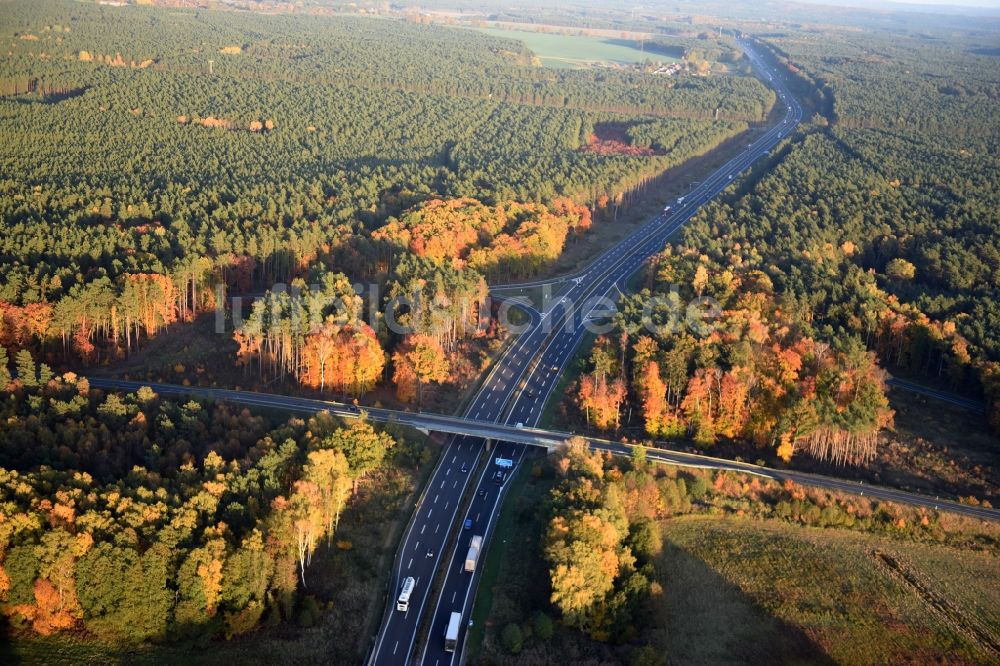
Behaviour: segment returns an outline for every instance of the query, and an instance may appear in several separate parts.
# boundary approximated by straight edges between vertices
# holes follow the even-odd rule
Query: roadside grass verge
[[[466,641],[466,652],[472,662],[481,652],[488,628],[494,634],[507,622],[522,620],[515,609],[526,604],[547,603],[548,585],[537,580],[537,574],[545,571],[540,552],[540,541],[543,517],[541,513],[544,502],[553,483],[553,479],[532,472],[536,467],[540,470],[546,466],[540,459],[528,459],[523,463],[525,467],[516,475],[508,491],[484,560],[480,565],[482,569],[472,612],[473,625],[469,630]]]

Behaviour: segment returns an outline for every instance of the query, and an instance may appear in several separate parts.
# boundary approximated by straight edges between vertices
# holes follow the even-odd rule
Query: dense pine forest
[[[283,14],[23,0],[0,3],[0,619],[10,638],[68,635],[122,646],[218,638],[312,626],[321,616],[340,625],[333,661],[354,661],[378,596],[396,524],[403,525],[434,443],[366,420],[284,418],[198,399],[168,400],[147,387],[122,396],[92,389],[84,376],[96,371],[228,384],[428,410],[436,392],[454,409],[508,333],[483,307],[490,285],[539,277],[622,218],[644,195],[693,161],[712,169],[772,118],[780,99],[750,72],[733,39],[694,18],[656,24],[646,48],[686,59],[687,67],[659,77],[643,66],[546,69],[523,44],[388,9],[379,16]],[[986,402],[989,422],[1000,431],[1000,126],[996,118],[1000,71],[990,32],[842,30],[754,23],[762,50],[792,76],[810,118],[759,164],[696,215],[641,271],[611,324],[577,363],[561,413],[569,425],[614,437],[680,443],[785,464],[869,465],[896,416],[885,384],[891,371]],[[639,642],[634,626],[662,590],[660,520],[752,495],[743,510],[787,522],[944,538],[935,515],[714,475],[656,471],[641,458],[615,462],[576,443],[536,469],[533,479],[556,478],[544,503],[540,551],[561,625],[601,642]],[[168,356],[128,366],[158,341],[205,325],[218,311],[222,377]],[[343,607],[311,588],[310,566],[355,548],[339,531],[348,511],[369,511],[366,549],[352,556],[360,580],[337,568],[324,585],[351,590]],[[717,304],[717,316],[703,329],[679,322],[689,301]],[[609,13],[592,24],[618,29],[640,24]],[[553,632],[545,614],[535,636]]]
[[[126,356],[163,329],[223,304],[219,297],[309,278],[313,265],[327,266],[355,281],[386,281],[406,254],[422,255],[417,246],[390,251],[399,233],[434,200],[473,198],[477,205],[535,209],[543,216],[549,205],[577,217],[564,223],[579,232],[607,206],[616,210],[623,194],[763,119],[774,102],[774,93],[749,76],[680,77],[672,80],[626,71],[555,71],[532,66],[523,45],[467,31],[378,19],[276,16],[104,6],[49,0],[41,3],[7,3],[0,10],[5,53],[0,59],[0,163],[8,177],[0,182],[1,343],[12,350],[26,346],[50,364],[103,363]],[[529,275],[561,252],[565,231],[525,221],[519,212],[495,231],[498,255],[471,259],[470,267],[492,279]],[[636,126],[635,139],[649,154],[587,150],[591,138],[607,124]],[[288,373],[299,379],[312,372],[299,364]]]

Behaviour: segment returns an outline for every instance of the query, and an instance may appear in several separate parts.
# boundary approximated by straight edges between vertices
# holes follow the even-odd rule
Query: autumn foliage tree
[[[397,388],[397,395],[404,401],[416,400],[419,406],[424,385],[428,383],[443,383],[449,379],[450,364],[443,348],[436,338],[425,334],[414,334],[407,337],[399,346],[393,356],[394,373],[393,378]]]
[[[884,376],[874,356],[857,338],[848,336],[831,346],[805,334],[774,293],[770,281],[757,271],[715,264],[702,254],[667,250],[652,263],[648,277],[654,289],[626,299],[619,323],[621,331],[643,331],[631,346],[626,335],[599,337],[591,357],[592,372],[580,378],[577,401],[588,421],[603,429],[616,424],[622,405],[634,400],[648,434],[668,438],[688,436],[701,446],[710,447],[722,438],[773,447],[781,458],[789,459],[797,451],[838,464],[864,465],[874,458],[880,430],[891,425],[893,413],[885,396]],[[709,295],[722,305],[721,315],[708,330],[690,329],[681,318],[679,329],[666,326],[648,331],[641,326],[645,300],[679,282],[685,286],[687,296]],[[625,387],[603,378],[618,374],[631,382]],[[633,367],[631,373],[619,372],[620,358]]]
[[[439,263],[450,262],[459,267],[467,266],[483,274],[492,281],[503,281],[534,274],[562,253],[568,238],[584,233],[591,225],[590,209],[565,198],[557,198],[549,205],[530,203],[504,202],[491,207],[471,197],[448,200],[434,199],[425,202],[408,211],[399,220],[392,220],[372,234],[373,239],[383,244],[387,254],[404,248],[415,255]]]
[[[255,300],[250,315],[233,333],[239,346],[238,359],[249,372],[255,363],[262,378],[290,376],[301,384],[323,391],[331,389],[358,396],[371,389],[382,375],[385,363],[385,354],[374,330],[361,320],[362,301],[345,275],[323,272],[311,287],[301,280],[293,282],[289,290],[266,292],[262,298]]]
[[[310,560],[324,541],[330,544],[355,485],[380,469],[397,440],[361,418],[347,426],[326,412],[304,423],[299,418],[273,427],[265,418],[223,404],[164,400],[147,387],[133,394],[105,394],[68,375],[37,386],[23,386],[0,402],[0,494],[9,499],[0,509],[0,612],[9,623],[39,635],[73,632],[127,645],[163,639],[243,634],[254,629],[266,615],[276,622],[289,616],[305,583]],[[58,433],[74,433],[68,441]]]

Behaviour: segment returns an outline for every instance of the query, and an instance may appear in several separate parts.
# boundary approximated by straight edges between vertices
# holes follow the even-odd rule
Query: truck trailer
[[[461,614],[457,612],[452,612],[445,633],[445,650],[449,652],[453,652],[456,650],[458,638],[458,634],[461,622]]]
[[[482,545],[483,537],[478,535],[471,538],[464,568],[466,572],[474,572],[475,570]]]

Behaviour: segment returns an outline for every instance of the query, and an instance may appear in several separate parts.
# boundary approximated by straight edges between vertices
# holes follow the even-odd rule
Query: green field
[[[961,542],[962,547],[922,542],[854,530],[809,528],[780,521],[693,514],[662,521],[663,550],[655,564],[657,585],[636,620],[643,628],[641,642],[673,664],[766,663],[996,663],[1000,641],[1000,588],[994,583],[1000,575],[1000,562],[993,547]],[[475,626],[470,643],[473,664],[528,662],[533,663],[627,663],[636,656],[636,644],[598,643],[558,622],[558,611],[549,604],[548,570],[541,552],[546,498],[553,483],[550,471],[537,476],[525,466],[504,509],[484,565],[484,575],[474,612]],[[523,650],[513,657],[501,644],[500,632],[511,623],[519,623],[526,638]],[[556,621],[554,635],[545,641],[532,636],[532,626],[540,611]]]
[[[993,554],[880,538],[845,530],[819,530],[779,523],[716,518],[689,518],[665,523],[665,543],[661,562],[664,592],[646,630],[676,663],[770,662],[903,663],[986,663],[997,656],[991,650],[998,637],[998,593],[996,585],[1000,564]],[[925,595],[875,557],[876,550],[891,555],[924,587]],[[942,613],[934,605],[943,604],[948,610]]]
[[[620,39],[544,33],[533,31],[493,28],[477,28],[477,30],[494,36],[521,41],[538,56],[544,66],[556,68],[582,68],[597,65],[628,65],[648,60],[667,63],[678,60],[662,54],[642,50],[638,41]]]

